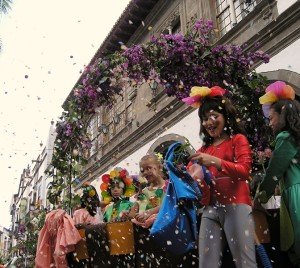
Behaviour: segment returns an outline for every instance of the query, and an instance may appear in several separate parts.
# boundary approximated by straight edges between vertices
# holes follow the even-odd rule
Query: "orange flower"
[[[108,188],[108,183],[102,183],[100,186],[100,190],[102,191],[106,191]]]

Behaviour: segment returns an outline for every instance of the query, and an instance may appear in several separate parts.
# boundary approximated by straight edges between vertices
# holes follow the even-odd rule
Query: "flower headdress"
[[[184,102],[188,105],[193,107],[194,108],[198,108],[201,106],[202,102],[201,102],[204,97],[211,97],[218,96],[222,96],[225,94],[225,90],[222,88],[218,86],[210,87],[212,88],[204,87],[200,87],[196,86],[191,88],[191,92],[189,95],[189,97],[183,98],[182,101]]]
[[[142,186],[142,188],[146,187],[148,183],[147,179],[145,177],[141,177],[137,175],[132,176],[133,178],[133,184],[137,189],[140,186]]]
[[[271,105],[281,99],[287,99],[294,100],[295,98],[295,93],[294,89],[290,86],[281,81],[276,81],[268,86],[266,89],[266,93],[262,96],[259,99],[260,104],[262,104],[263,114],[264,112],[265,117],[269,117],[269,110]]]
[[[111,193],[111,189],[115,187],[116,185],[119,187],[124,189],[124,196],[127,197],[131,197],[135,192],[135,187],[132,182],[133,181],[131,177],[129,175],[127,170],[125,169],[117,168],[113,170],[108,174],[106,174],[102,175],[102,184],[100,185],[101,195],[102,196],[105,203],[109,203],[112,199]]]
[[[89,184],[91,183],[87,182],[85,183],[84,183],[81,189],[82,191],[81,199],[81,203],[89,212],[92,216],[97,214],[97,208],[99,205],[99,197],[96,190],[94,186],[93,186]]]
[[[97,194],[96,190],[89,182],[85,182],[82,187],[82,196],[87,196],[92,198],[93,197],[97,196]]]

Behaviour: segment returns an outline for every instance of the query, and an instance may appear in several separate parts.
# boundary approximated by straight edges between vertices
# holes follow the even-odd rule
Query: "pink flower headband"
[[[222,96],[225,94],[225,90],[222,88],[218,86],[210,87],[212,88],[204,87],[198,87],[196,86],[191,88],[191,92],[189,95],[189,97],[183,98],[182,101],[186,103],[188,105],[193,107],[194,108],[198,108],[201,106],[202,102],[201,102],[204,97],[211,97],[218,96]]]
[[[259,99],[260,104],[262,104],[263,114],[264,112],[265,117],[269,118],[269,114],[270,106],[275,102],[276,102],[281,99],[287,99],[294,100],[295,98],[295,93],[294,89],[290,86],[281,81],[276,81],[268,86],[266,89],[266,93],[262,96]]]

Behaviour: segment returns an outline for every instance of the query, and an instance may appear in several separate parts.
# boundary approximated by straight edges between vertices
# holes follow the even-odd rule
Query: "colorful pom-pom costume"
[[[102,183],[100,186],[101,192],[104,202],[108,204],[105,209],[105,212],[103,216],[105,222],[111,222],[118,221],[121,212],[130,210],[134,202],[129,201],[128,198],[135,194],[135,188],[133,184],[133,179],[129,175],[126,169],[117,168],[113,170],[108,174],[104,174],[102,177]],[[112,195],[112,191],[115,187],[122,188],[123,192],[121,196],[114,198]]]

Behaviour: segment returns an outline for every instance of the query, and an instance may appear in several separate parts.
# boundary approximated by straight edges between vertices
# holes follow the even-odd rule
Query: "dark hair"
[[[198,111],[198,115],[201,122],[207,113],[213,110],[222,114],[223,114],[225,121],[225,126],[224,130],[229,136],[234,135],[240,133],[246,136],[246,132],[241,122],[237,121],[238,116],[238,112],[229,99],[223,96],[217,96],[213,97],[207,97],[202,100],[202,103]],[[203,141],[205,147],[209,146],[213,142],[213,138],[208,134],[206,130],[201,123],[200,130],[200,135],[204,135]]]
[[[121,195],[124,195],[125,191],[125,188],[126,186],[124,182],[121,178],[113,178],[112,180],[111,178],[108,188],[110,193],[112,196],[112,190],[116,187],[120,189],[122,189],[122,191]]]
[[[82,187],[83,189],[83,193],[81,197],[81,206],[82,208],[86,208],[89,213],[91,216],[95,216],[97,213],[97,207],[99,207],[100,202],[99,197],[96,190],[94,186],[90,185],[86,185]]]
[[[290,133],[293,136],[297,143],[300,143],[300,104],[297,100],[293,100],[283,99],[276,102],[271,105],[270,109],[272,109],[280,115],[278,128],[276,130],[275,135],[279,134],[279,132],[286,131]]]

